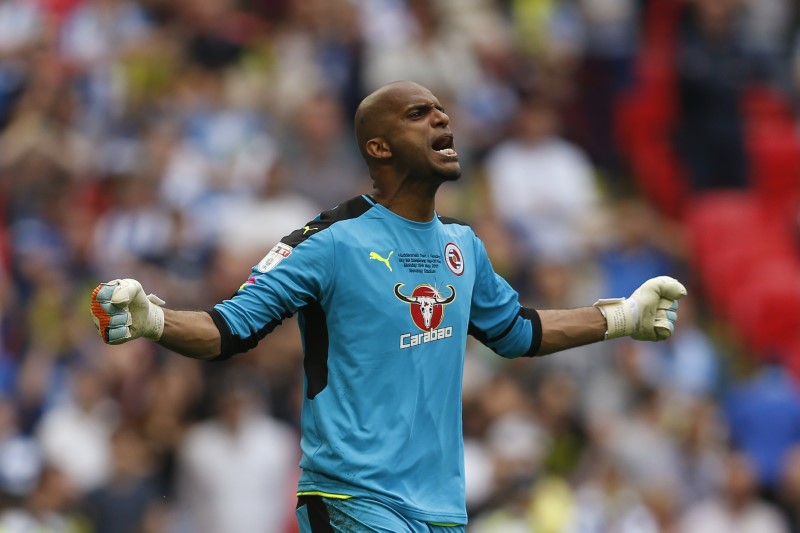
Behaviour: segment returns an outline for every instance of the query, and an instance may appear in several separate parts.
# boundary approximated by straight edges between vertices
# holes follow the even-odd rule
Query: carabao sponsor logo
[[[454,333],[451,326],[440,328],[444,317],[445,306],[453,302],[456,297],[456,289],[451,285],[447,286],[450,291],[449,296],[444,296],[435,288],[427,284],[419,285],[408,296],[400,290],[405,284],[397,283],[394,288],[395,296],[403,302],[409,304],[412,321],[424,333],[407,333],[400,336],[400,348],[403,349],[451,337]]]
[[[451,293],[448,297],[443,297],[437,289],[427,284],[423,284],[416,287],[409,296],[403,294],[400,289],[405,285],[401,283],[397,283],[394,288],[394,292],[397,298],[406,303],[410,304],[411,315],[413,321],[418,328],[424,331],[429,331],[436,328],[441,324],[444,314],[444,306],[449,304],[455,300],[456,294],[455,288],[451,285],[447,286]]]
[[[422,333],[416,334],[407,333],[400,336],[400,348],[404,349],[427,343],[452,337],[453,333],[452,325],[444,328],[436,329]]]

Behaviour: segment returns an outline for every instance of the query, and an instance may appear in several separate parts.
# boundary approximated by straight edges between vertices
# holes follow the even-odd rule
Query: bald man
[[[440,184],[460,178],[461,170],[447,113],[431,91],[413,82],[403,81],[385,85],[364,99],[355,115],[356,138],[374,184],[373,192],[342,203],[282,239],[260,261],[234,295],[207,312],[167,310],[134,279],[121,279],[99,285],[93,293],[92,312],[103,341],[114,345],[142,336],[187,357],[218,361],[249,350],[287,317],[297,314],[305,349],[301,476],[298,488],[297,518],[302,532],[335,531],[464,532],[466,522],[461,407],[461,384],[467,336],[471,335],[505,358],[534,357],[620,336],[653,341],[668,338],[673,332],[678,299],[687,292],[679,282],[666,276],[648,280],[628,298],[602,300],[582,309],[538,311],[520,306],[517,293],[493,269],[482,243],[466,224],[436,214],[435,197]]]

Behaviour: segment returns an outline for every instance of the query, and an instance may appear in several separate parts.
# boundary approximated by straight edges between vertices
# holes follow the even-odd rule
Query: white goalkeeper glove
[[[142,337],[157,341],[161,337],[164,327],[164,313],[161,307],[165,302],[153,294],[146,295],[139,281],[132,279],[118,279],[100,285],[93,291],[91,302],[91,310],[98,332],[107,344],[120,344],[136,338]]]
[[[606,318],[607,324],[606,338],[610,339],[629,335],[636,340],[657,341],[669,338],[674,333],[674,324],[677,319],[678,299],[688,294],[685,288],[679,281],[667,276],[660,276],[646,281],[628,298],[601,299],[594,304]]]

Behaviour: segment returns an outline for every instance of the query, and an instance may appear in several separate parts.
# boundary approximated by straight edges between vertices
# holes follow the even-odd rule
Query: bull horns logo
[[[410,296],[405,295],[399,290],[405,285],[402,283],[397,283],[394,287],[395,296],[401,301],[410,305],[412,319],[417,327],[424,331],[429,331],[435,329],[441,324],[444,314],[444,306],[449,304],[455,300],[456,296],[456,291],[453,285],[447,285],[451,293],[448,297],[442,297],[438,290],[431,286],[426,284],[420,285],[416,287]]]

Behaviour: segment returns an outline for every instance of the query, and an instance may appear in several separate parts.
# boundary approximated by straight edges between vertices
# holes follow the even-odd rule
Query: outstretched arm
[[[542,325],[542,341],[537,355],[544,355],[604,340],[606,329],[606,320],[595,306],[575,309],[561,310],[538,310]]]
[[[119,344],[141,337],[156,341],[166,348],[188,357],[207,360],[218,356],[221,351],[221,339],[219,331],[208,313],[197,311],[179,311],[161,308],[164,302],[154,295],[146,295],[140,283],[133,279],[120,279],[99,285],[93,292],[91,306],[94,322],[104,341],[109,344]]]
[[[674,331],[674,324],[677,319],[678,299],[688,294],[685,288],[679,281],[667,276],[660,276],[646,281],[628,298],[601,299],[591,307],[567,310],[537,311],[542,325],[542,341],[537,355],[543,355],[607,339],[629,336],[637,340],[657,341],[669,338]]]
[[[179,311],[164,309],[164,330],[158,343],[168,349],[188,357],[205,360],[212,359],[220,355],[221,351],[221,339],[219,331],[208,313],[201,311]]]

